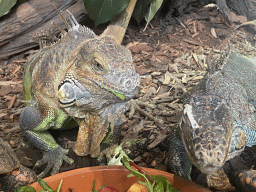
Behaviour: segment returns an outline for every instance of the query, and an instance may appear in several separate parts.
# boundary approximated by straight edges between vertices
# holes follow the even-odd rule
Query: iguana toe
[[[209,175],[207,176],[207,180],[208,186],[213,188],[217,190],[224,191],[234,191],[235,188],[232,185],[229,180],[229,179],[225,173],[223,169],[219,170],[212,175],[211,176]]]
[[[241,191],[246,192],[255,192],[256,190],[256,170],[240,170],[242,171],[237,171],[235,174],[236,177],[237,175],[236,186],[236,187],[240,189]]]
[[[47,163],[47,167],[38,175],[38,178],[42,178],[43,177],[52,169],[51,175],[57,174],[63,162],[64,161],[65,161],[70,164],[71,164],[75,161],[67,156],[68,151],[59,146],[59,147],[56,148],[46,152],[43,152],[43,158],[40,160],[36,162],[35,167],[38,167],[43,165]]]

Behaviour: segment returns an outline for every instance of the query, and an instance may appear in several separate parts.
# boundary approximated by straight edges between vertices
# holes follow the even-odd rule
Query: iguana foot
[[[42,178],[52,169],[51,175],[57,174],[63,162],[63,160],[70,164],[71,164],[75,161],[67,156],[68,152],[68,150],[61,148],[63,147],[58,146],[58,147],[49,151],[43,152],[43,157],[42,159],[37,161],[34,167],[38,167],[43,165],[47,163],[47,166],[44,171],[39,174],[38,177],[38,178]]]
[[[207,176],[207,180],[208,186],[213,188],[217,190],[224,191],[234,191],[235,188],[231,184],[229,180],[229,179],[225,173],[223,169],[222,169],[218,171],[211,176]]]
[[[104,155],[105,157],[106,155],[107,161],[108,163],[109,161],[112,157],[114,154],[115,149],[119,146],[116,144],[114,144],[112,145],[100,152],[100,154],[97,159],[99,160],[97,161],[102,161]]]
[[[237,176],[238,180],[236,182],[236,187],[240,189],[241,191],[246,192],[255,192],[256,190],[256,170],[241,170],[243,171],[238,171],[234,174]]]
[[[155,117],[149,113],[144,110],[140,108],[140,106],[144,106],[152,109],[156,108],[153,105],[148,103],[149,102],[144,102],[137,100],[131,99],[130,102],[130,110],[129,117],[132,117],[135,112],[136,111],[137,111],[141,114],[147,117],[157,123],[162,124],[163,124],[163,120],[161,119],[159,119]]]

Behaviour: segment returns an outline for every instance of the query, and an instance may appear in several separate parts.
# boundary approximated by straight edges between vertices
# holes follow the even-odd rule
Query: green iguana
[[[74,127],[71,120],[75,120],[79,125],[79,136],[78,140],[80,146],[76,146],[75,151],[78,155],[84,156],[89,154],[93,157],[97,157],[100,152],[100,144],[105,136],[111,122],[113,122],[113,117],[116,117],[115,126],[121,123],[120,118],[120,113],[129,107],[129,100],[135,97],[138,92],[140,84],[140,79],[134,68],[131,52],[125,47],[121,45],[120,38],[116,40],[111,36],[111,32],[104,32],[102,36],[97,36],[92,30],[77,23],[74,17],[71,14],[70,19],[72,25],[68,31],[63,33],[61,38],[58,42],[44,46],[26,62],[24,77],[24,92],[25,100],[29,101],[30,105],[25,108],[21,113],[19,122],[21,128],[24,132],[27,139],[39,149],[43,151],[43,159],[37,162],[36,167],[48,163],[47,167],[38,177],[42,177],[52,168],[52,174],[56,174],[63,162],[73,163],[73,160],[67,156],[68,151],[59,146],[51,135],[47,130],[50,129],[60,129],[64,127],[70,128]],[[122,39],[125,29],[123,33],[118,34]]]
[[[189,179],[192,163],[202,172],[208,176],[208,184],[218,189],[229,188],[229,180],[223,177],[224,172],[222,167],[226,161],[240,154],[246,146],[250,147],[256,144],[256,75],[256,61],[229,50],[213,65],[205,75],[201,82],[185,96],[183,113],[181,119],[180,128],[173,132],[171,138],[169,166],[173,172]],[[250,177],[248,184],[252,185],[256,184],[256,177]]]

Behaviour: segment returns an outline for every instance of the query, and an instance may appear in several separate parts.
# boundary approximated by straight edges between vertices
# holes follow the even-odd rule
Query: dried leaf
[[[194,52],[192,55],[196,62],[198,63],[198,58],[196,54]]]
[[[211,34],[214,38],[218,38],[216,32],[214,28],[211,28]]]
[[[182,78],[182,83],[185,83],[186,85],[187,81],[187,77],[185,73],[184,76]]]
[[[157,76],[161,75],[161,72],[158,72],[156,71],[150,74],[153,76]]]
[[[172,76],[168,71],[165,73],[163,84],[165,85],[169,84]]]

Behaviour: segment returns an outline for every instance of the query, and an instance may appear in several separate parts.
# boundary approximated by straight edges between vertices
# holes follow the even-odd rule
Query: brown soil
[[[129,118],[127,113],[128,121],[122,126],[122,140],[129,139],[146,138],[146,141],[137,144],[132,150],[130,156],[137,164],[141,166],[154,168],[166,171],[168,144],[168,133],[177,125],[182,109],[182,95],[201,80],[208,65],[207,57],[212,54],[218,54],[221,47],[227,46],[228,39],[231,35],[235,26],[228,26],[216,7],[204,7],[204,8],[183,16],[176,19],[167,14],[155,17],[147,29],[143,31],[145,23],[138,28],[135,24],[131,23],[128,28],[123,44],[127,46],[132,52],[135,66],[137,71],[141,76],[141,89],[137,98],[142,101],[146,101],[155,106],[153,109],[146,107],[142,108],[158,119],[153,120],[137,112],[133,116]],[[24,65],[29,56],[38,50],[30,50],[30,51],[12,58],[3,62],[0,67],[0,136],[10,143],[22,164],[28,167],[33,167],[36,161],[42,157],[41,153],[30,145],[22,135],[18,123],[19,115],[25,106],[22,94],[22,78]],[[76,155],[71,151],[70,156],[75,159],[75,165],[71,166],[64,166],[61,171],[80,167],[97,165],[101,164],[94,159],[74,156]],[[68,130],[69,135],[66,131],[55,131],[54,134],[58,142],[68,147],[68,140],[75,140],[76,130]],[[192,174],[192,179],[200,184],[205,186],[205,176],[194,168]],[[235,163],[234,160],[226,166],[229,171],[230,165],[235,166],[241,161],[238,156]],[[243,155],[247,159],[251,159],[247,156],[253,157],[253,149],[250,150],[251,155]],[[35,169],[39,173],[42,169]],[[158,122],[163,119],[163,123]],[[74,138],[70,138],[72,134]],[[252,166],[249,162],[248,166]]]

